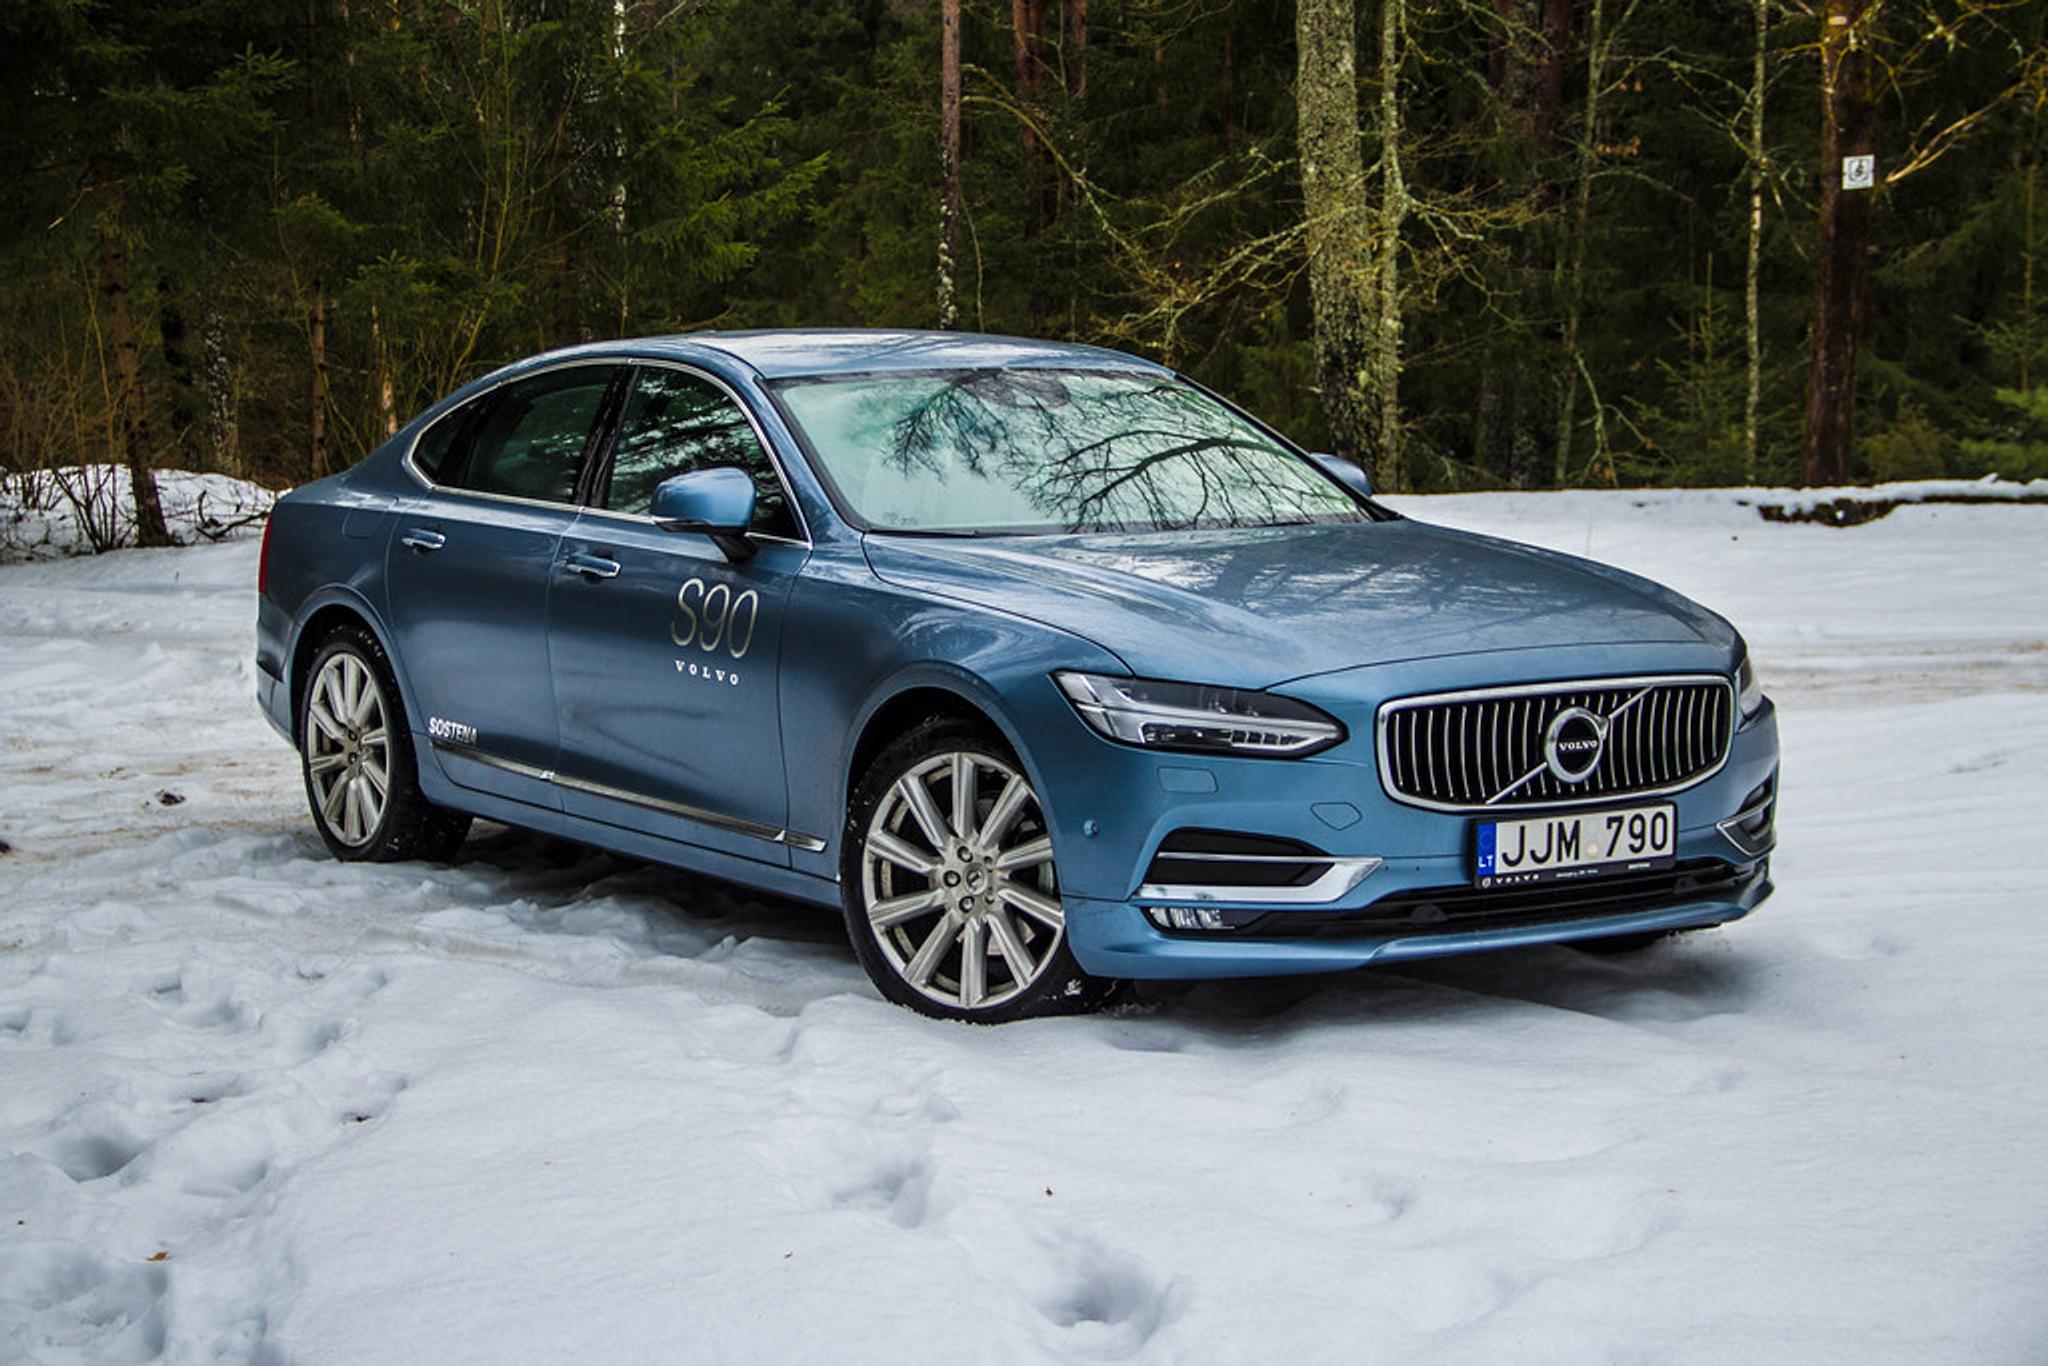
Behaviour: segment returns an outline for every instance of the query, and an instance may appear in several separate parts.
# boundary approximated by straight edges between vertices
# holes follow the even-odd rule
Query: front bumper
[[[1114,978],[1219,978],[1343,970],[1369,964],[1594,938],[1701,928],[1741,919],[1772,892],[1767,860],[1745,867],[1728,866],[1712,890],[1633,907],[1626,904],[1593,911],[1561,909],[1554,914],[1476,916],[1469,927],[1416,915],[1407,928],[1351,928],[1340,914],[1328,916],[1312,929],[1281,935],[1270,934],[1277,912],[1248,933],[1172,934],[1156,928],[1136,905],[1065,898],[1069,932],[1077,958],[1090,973]]]
[[[1744,821],[1764,789],[1774,809],[1779,753],[1774,710],[1769,703],[1737,729],[1726,764],[1690,788],[1655,800],[1674,802],[1678,819],[1677,868],[1664,886],[1629,889],[1602,877],[1553,886],[1573,889],[1508,907],[1471,893],[1471,814],[1423,810],[1387,796],[1371,759],[1370,697],[1344,715],[1343,699],[1301,694],[1343,717],[1352,733],[1346,744],[1308,760],[1213,759],[1153,753],[1104,742],[1073,720],[1033,748],[1056,839],[1070,945],[1085,971],[1115,978],[1202,978],[1328,971],[1373,963],[1533,944],[1701,927],[1740,919],[1770,895],[1771,809],[1760,825]],[[1145,872],[1169,835],[1188,829],[1231,831],[1302,841],[1337,859],[1379,861],[1376,869],[1340,895],[1323,902],[1258,900],[1253,894],[1198,903],[1232,911],[1237,928],[1203,931],[1161,929],[1146,915],[1147,907],[1199,904],[1163,896],[1145,884]],[[1398,678],[1382,695],[1421,691],[1436,681],[1417,668],[1414,679]],[[1527,661],[1467,659],[1468,670],[1527,668]],[[1462,898],[1462,910],[1446,915],[1437,908]],[[1616,672],[1636,661],[1617,658]]]

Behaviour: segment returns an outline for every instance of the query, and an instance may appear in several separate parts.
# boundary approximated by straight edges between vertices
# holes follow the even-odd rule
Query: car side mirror
[[[1360,497],[1370,499],[1373,495],[1372,484],[1366,471],[1357,463],[1330,453],[1312,453],[1309,458],[1324,471]]]
[[[707,534],[729,560],[742,561],[753,556],[754,547],[745,534],[754,514],[756,491],[753,479],[742,469],[728,466],[691,471],[668,478],[657,485],[651,497],[650,512],[657,525],[665,531]]]

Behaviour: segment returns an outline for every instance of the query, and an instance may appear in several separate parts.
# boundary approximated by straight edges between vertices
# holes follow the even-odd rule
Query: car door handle
[[[561,563],[567,571],[592,580],[601,580],[613,578],[619,574],[621,566],[617,561],[587,554],[578,553],[567,556]]]
[[[427,528],[407,528],[400,539],[402,545],[423,553],[435,551],[443,547],[446,539],[442,533]]]

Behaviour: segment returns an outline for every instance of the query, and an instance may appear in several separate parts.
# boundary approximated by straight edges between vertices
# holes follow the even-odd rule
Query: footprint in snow
[[[0,1339],[0,1348],[9,1340],[32,1342],[49,1353],[48,1360],[141,1361],[159,1358],[168,1344],[164,1303],[169,1274],[161,1262],[115,1263],[76,1246],[49,1242],[14,1243],[7,1258],[0,1260],[0,1324],[13,1325],[21,1334]]]

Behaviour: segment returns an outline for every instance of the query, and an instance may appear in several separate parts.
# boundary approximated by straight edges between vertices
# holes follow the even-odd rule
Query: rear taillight
[[[260,548],[257,589],[259,596],[267,595],[267,587],[271,545],[271,536],[275,517],[266,517]]]

